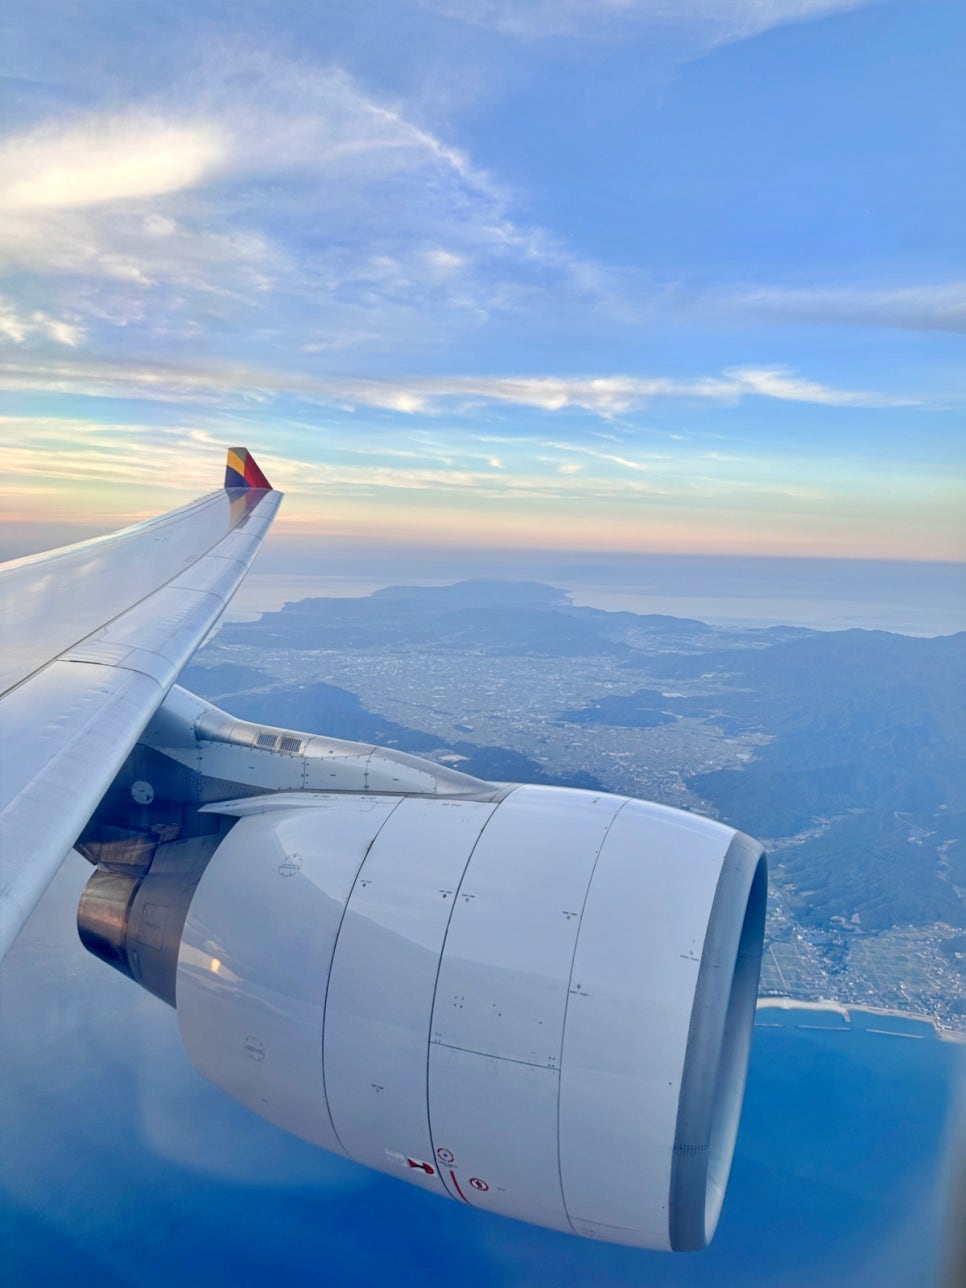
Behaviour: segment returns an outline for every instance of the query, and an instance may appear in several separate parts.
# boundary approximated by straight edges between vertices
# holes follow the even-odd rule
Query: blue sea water
[[[0,1273],[5,1284],[234,1286],[259,1283],[369,1285],[434,1281],[483,1288],[564,1284],[802,1288],[925,1288],[939,1282],[947,1207],[952,1119],[963,1074],[963,1046],[938,1040],[930,1025],[856,1010],[848,1024],[835,1012],[765,1009],[759,1012],[743,1122],[730,1187],[716,1240],[707,1252],[686,1255],[650,1254],[594,1243],[475,1213],[321,1153],[250,1116],[193,1072],[180,1049],[175,1014],[84,953],[73,936],[73,911],[87,865],[66,866],[0,973],[3,1038],[0,1071]]]

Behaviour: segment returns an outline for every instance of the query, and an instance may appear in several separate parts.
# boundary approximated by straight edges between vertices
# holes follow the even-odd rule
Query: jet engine
[[[638,1247],[681,1250],[704,1248],[717,1224],[735,1144],[756,1003],[766,900],[766,864],[757,842],[704,817],[628,798],[562,788],[453,782],[436,792],[279,790],[254,792],[197,805],[192,836],[156,823],[149,863],[131,859],[130,838],[90,880],[79,910],[80,935],[91,949],[176,1006],[186,1052],[205,1076],[257,1113],[308,1141],[457,1201],[555,1229]],[[120,786],[146,811],[154,791],[143,759]],[[255,748],[267,733],[236,722],[221,741]],[[101,835],[117,839],[117,826],[100,821]]]

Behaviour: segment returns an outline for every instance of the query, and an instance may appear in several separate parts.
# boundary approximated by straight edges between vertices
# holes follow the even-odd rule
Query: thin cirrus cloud
[[[966,331],[966,280],[888,288],[828,287],[797,288],[763,287],[732,291],[723,297],[707,296],[700,301],[704,313],[720,312],[780,321],[958,332]]]
[[[274,484],[287,494],[279,532],[310,537],[324,533],[371,539],[374,533],[404,540],[435,540],[512,545],[522,540],[548,548],[638,549],[655,548],[703,549],[712,540],[717,551],[749,552],[757,548],[762,524],[768,529],[771,550],[832,552],[846,529],[855,552],[918,550],[923,557],[935,556],[950,538],[941,524],[927,541],[914,518],[919,494],[927,486],[936,509],[950,510],[950,493],[907,469],[901,477],[886,463],[872,475],[856,462],[840,462],[834,476],[813,456],[787,460],[758,453],[721,462],[694,446],[645,462],[633,462],[610,453],[586,453],[587,472],[559,471],[571,444],[542,441],[523,443],[505,472],[466,446],[466,435],[444,430],[432,444],[420,430],[405,439],[418,449],[391,462],[373,460],[352,436],[319,441],[311,457],[302,446],[260,452],[260,461]],[[210,487],[226,428],[215,419],[207,426],[192,419],[159,431],[156,425],[128,423],[105,426],[81,421],[12,418],[0,421],[11,502],[8,520],[83,518],[102,527],[131,522]],[[87,508],[64,507],[63,485],[81,480]],[[798,527],[809,533],[804,547]]]
[[[192,368],[187,366],[135,365],[89,361],[53,360],[42,362],[0,362],[0,387],[41,389],[100,396],[137,397],[169,402],[250,401],[264,403],[284,394],[347,408],[364,407],[405,414],[471,411],[490,402],[552,413],[574,408],[606,418],[639,408],[656,399],[685,399],[730,404],[752,397],[833,407],[878,408],[925,406],[929,400],[920,397],[831,387],[782,368],[735,368],[719,374],[688,379],[623,375],[594,377],[465,375],[414,377],[402,380],[379,380],[254,370],[238,366]]]
[[[605,318],[621,327],[645,318],[757,319],[942,330],[962,328],[966,311],[961,284],[883,288],[794,289],[767,285],[702,293],[660,283],[580,255],[545,227],[516,217],[514,195],[468,155],[394,105],[381,102],[343,71],[267,57],[249,60],[246,94],[238,92],[238,79],[213,77],[186,107],[159,100],[154,108],[96,114],[30,129],[0,144],[0,265],[12,278],[10,308],[21,318],[38,312],[58,325],[5,328],[7,340],[150,348],[174,355],[193,347],[200,333],[244,351],[248,334],[279,354],[361,354],[435,346],[507,319]],[[743,6],[777,21],[823,9],[823,5]],[[659,6],[611,5],[612,16],[656,16]],[[710,5],[715,13],[742,9],[741,5]]]
[[[28,131],[0,145],[0,265],[23,278],[19,290],[54,316],[73,306],[96,338],[163,340],[172,347],[204,330],[208,335],[255,333],[273,338],[278,351],[324,352],[437,337],[484,324],[495,313],[527,311],[566,297],[599,305],[616,294],[606,269],[575,255],[542,227],[513,217],[511,198],[487,172],[397,107],[379,102],[342,71],[267,58],[252,59],[244,95],[236,76],[196,91],[193,111],[159,102],[155,110],[87,116]]]
[[[479,498],[523,500],[537,498],[630,501],[640,497],[719,496],[735,487],[735,481],[707,474],[708,453],[691,449],[640,463],[607,453],[587,452],[592,477],[577,477],[573,471],[557,469],[572,445],[546,441],[541,447],[555,454],[531,453],[525,441],[509,473],[500,462],[467,448],[465,437],[454,434],[429,443],[419,434],[412,441],[421,444],[420,452],[396,452],[394,464],[374,463],[365,447],[351,440],[332,440],[318,454],[332,459],[309,459],[280,451],[260,453],[260,461],[276,486],[291,495],[298,513],[298,500],[307,496],[411,491],[473,495]],[[167,486],[192,491],[210,484],[211,458],[223,445],[219,430],[186,424],[159,432],[155,426],[134,423],[100,426],[84,421],[0,417],[0,435],[6,440],[4,456],[13,494],[69,479],[94,484],[148,488]],[[742,494],[820,501],[828,492],[812,478],[774,478],[774,461],[747,460],[735,463],[751,474],[737,484]],[[131,453],[132,442],[152,449]],[[306,516],[295,513],[295,522],[306,523]],[[653,469],[653,478],[639,476]]]
[[[750,396],[830,406],[877,407],[917,405],[920,399],[859,390],[837,389],[799,376],[782,368],[766,369],[734,369],[718,375],[687,379],[622,375],[593,377],[522,376],[474,376],[432,377],[399,382],[319,381],[307,386],[351,402],[410,413],[432,411],[437,405],[455,400],[505,403],[550,412],[576,408],[604,417],[624,413],[663,397],[733,403]]]
[[[697,48],[748,38],[775,27],[810,20],[863,6],[875,0],[423,0],[424,6],[447,16],[506,35],[531,40],[552,37],[616,37],[632,25],[673,28],[690,33]]]

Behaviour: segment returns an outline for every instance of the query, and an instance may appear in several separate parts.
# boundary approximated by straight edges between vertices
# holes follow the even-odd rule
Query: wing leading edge
[[[4,635],[4,659],[0,671],[0,958],[6,952],[184,665],[216,624],[246,574],[282,500],[246,449],[232,448],[228,454],[225,488],[162,516],[111,535],[0,566],[0,614]]]

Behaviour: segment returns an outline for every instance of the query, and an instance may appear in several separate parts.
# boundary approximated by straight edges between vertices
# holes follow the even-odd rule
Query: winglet
[[[247,449],[243,448],[230,448],[228,452],[224,488],[229,489],[244,489],[273,490],[269,482]]]

